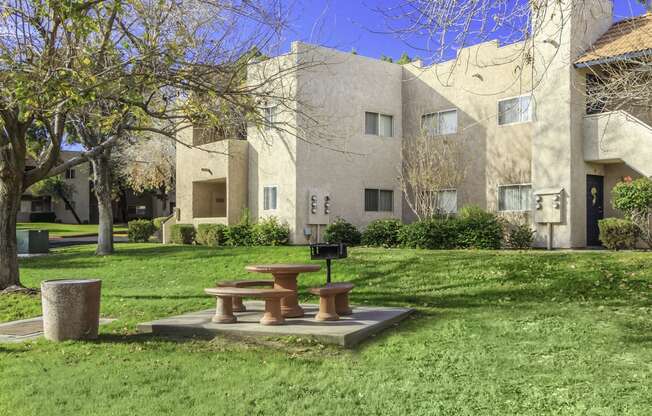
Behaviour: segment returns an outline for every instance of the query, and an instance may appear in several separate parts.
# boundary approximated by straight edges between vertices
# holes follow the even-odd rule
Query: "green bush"
[[[361,240],[361,234],[355,226],[341,218],[337,218],[335,221],[327,226],[324,231],[324,240],[331,243],[344,243],[351,246],[360,244]]]
[[[152,220],[154,226],[157,231],[161,230],[163,222],[164,222],[170,217],[157,217]]]
[[[254,245],[273,246],[284,245],[289,242],[289,234],[290,230],[288,225],[280,222],[276,217],[269,217],[262,220],[252,226],[252,237]]]
[[[506,243],[508,247],[515,249],[519,249],[523,250],[531,248],[534,241],[535,232],[529,224],[522,223],[520,224],[511,225],[506,238]]]
[[[457,237],[459,233],[459,227],[460,221],[456,219],[429,219],[412,223],[404,226],[400,229],[398,238],[400,246],[408,248],[437,249],[452,249],[457,247]]]
[[[396,219],[380,219],[371,222],[363,232],[361,241],[364,245],[376,247],[397,247],[399,244],[399,233],[403,225],[401,221]]]
[[[478,207],[472,206],[467,206],[462,209],[458,216],[458,228],[459,232],[456,246],[460,248],[489,249],[500,249],[503,235],[503,221],[494,214],[485,211]]]
[[[141,219],[139,220],[133,220],[128,222],[128,238],[130,242],[148,242],[151,236],[155,233],[156,229],[152,221],[150,220]]]
[[[633,222],[626,219],[608,218],[599,221],[599,237],[602,242],[607,248],[612,250],[629,249],[635,248],[640,232],[639,227]]]
[[[193,244],[195,238],[196,232],[194,226],[191,224],[174,224],[171,228],[171,232],[170,239],[172,243],[177,244]]]
[[[223,224],[199,224],[197,228],[196,237],[196,242],[201,245],[211,246],[215,247],[225,245],[227,240],[227,231],[228,227]]]
[[[618,183],[613,189],[613,206],[622,211],[627,219],[632,221],[639,229],[639,237],[652,249],[652,228],[650,225],[652,222],[652,179],[643,177],[635,180],[627,178],[623,181]]]
[[[253,237],[253,228],[251,224],[247,223],[241,223],[235,225],[229,226],[226,231],[226,236],[225,236],[227,245],[232,246],[252,246],[254,242]]]

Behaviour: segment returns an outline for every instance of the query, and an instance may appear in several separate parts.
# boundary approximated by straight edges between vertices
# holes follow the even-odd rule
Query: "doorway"
[[[587,212],[586,216],[587,220],[587,246],[601,246],[602,244],[599,238],[599,230],[598,221],[604,218],[604,177],[595,175],[587,175],[587,191],[586,195],[587,201],[586,205]]]

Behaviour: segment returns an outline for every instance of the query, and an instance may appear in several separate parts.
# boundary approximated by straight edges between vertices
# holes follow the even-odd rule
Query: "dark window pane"
[[[389,190],[381,190],[379,196],[379,211],[388,212],[393,212],[393,191]]]
[[[365,112],[365,134],[372,135],[378,135],[378,119],[379,115],[376,113]]]
[[[365,189],[365,211],[377,212],[379,207],[378,205],[379,197],[379,189]]]

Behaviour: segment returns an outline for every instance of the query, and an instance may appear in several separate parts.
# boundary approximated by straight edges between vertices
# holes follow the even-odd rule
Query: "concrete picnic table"
[[[304,316],[304,311],[298,303],[297,290],[297,278],[300,273],[318,272],[322,266],[311,264],[267,264],[265,265],[251,265],[244,267],[247,271],[251,272],[272,274],[274,278],[274,288],[288,289],[293,291],[293,295],[288,296],[281,299],[281,309],[283,316],[292,318]]]

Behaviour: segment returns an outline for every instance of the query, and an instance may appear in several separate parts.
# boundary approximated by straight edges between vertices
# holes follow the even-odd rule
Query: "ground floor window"
[[[278,186],[264,186],[264,196],[263,210],[277,210],[277,204]]]
[[[531,205],[532,191],[531,184],[518,184],[516,185],[507,185],[499,186],[498,191],[498,201],[499,211],[527,211],[531,209]]]
[[[457,213],[457,189],[449,189],[447,190],[442,190],[437,192],[437,209],[440,213],[445,214],[453,214]]]
[[[365,189],[365,211],[370,212],[393,212],[393,190],[371,189]]]

